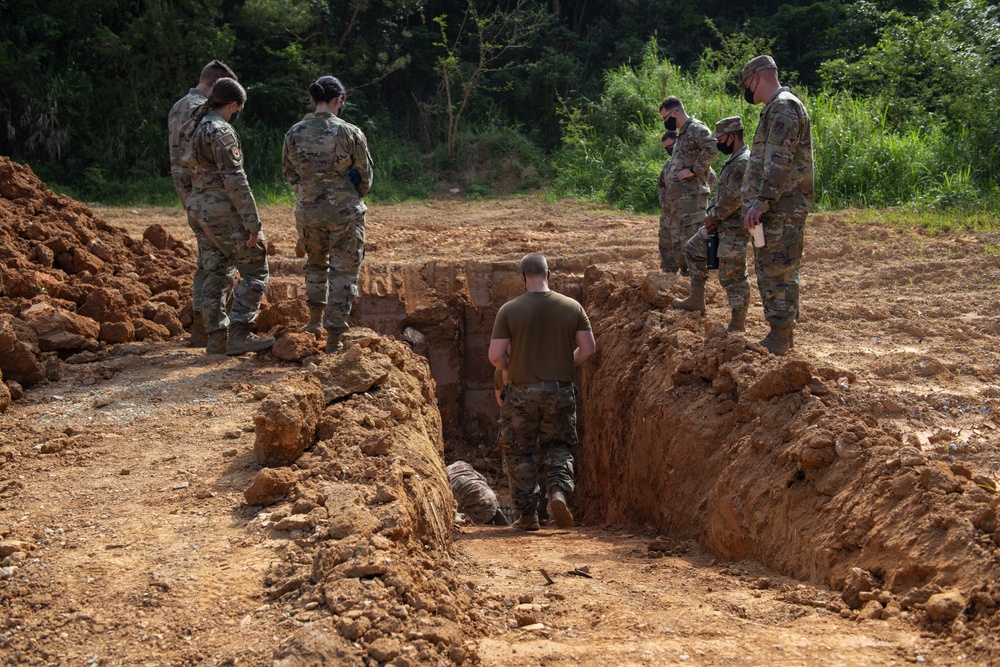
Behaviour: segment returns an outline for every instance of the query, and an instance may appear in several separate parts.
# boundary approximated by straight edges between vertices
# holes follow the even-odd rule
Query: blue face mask
[[[240,110],[235,110],[232,114],[229,121],[230,124],[235,123],[238,118],[240,114]]]

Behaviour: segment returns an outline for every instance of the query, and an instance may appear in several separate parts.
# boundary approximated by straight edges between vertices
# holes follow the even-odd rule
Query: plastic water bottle
[[[751,231],[754,247],[761,248],[765,246],[765,237],[762,223],[758,221],[758,224],[753,227]]]

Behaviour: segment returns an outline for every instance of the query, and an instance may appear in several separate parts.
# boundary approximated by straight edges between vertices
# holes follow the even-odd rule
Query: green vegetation
[[[168,174],[165,117],[170,105],[195,83],[202,64],[216,56],[232,64],[248,89],[249,101],[239,123],[250,180],[260,201],[293,201],[279,171],[283,132],[308,110],[306,86],[320,74],[334,73],[349,86],[345,117],[366,131],[377,168],[373,199],[387,201],[421,198],[456,186],[472,198],[542,190],[546,198],[579,197],[634,211],[656,210],[655,180],[665,157],[658,140],[663,128],[655,107],[668,94],[680,95],[693,115],[711,124],[725,115],[742,114],[749,134],[761,109],[744,104],[736,90],[739,68],[753,54],[773,53],[785,82],[804,99],[813,119],[818,208],[896,207],[934,233],[947,229],[992,229],[1000,203],[1000,104],[1000,10],[987,0],[772,0],[744,1],[574,0],[533,4],[521,0],[193,0],[0,0],[0,152],[27,162],[56,189],[81,199],[118,204],[173,204],[174,198]]]

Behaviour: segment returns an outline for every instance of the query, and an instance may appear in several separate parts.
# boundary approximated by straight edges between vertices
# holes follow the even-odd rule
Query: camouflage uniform
[[[658,194],[660,209],[660,214],[658,236],[658,245],[661,271],[668,273],[678,273],[679,267],[673,249],[671,223],[672,216],[671,212],[670,201],[667,196],[668,189],[666,180],[670,165],[669,158],[664,164],[658,179]]]
[[[190,194],[187,199],[187,206],[206,235],[205,243],[199,239],[199,252],[203,255],[206,274],[202,292],[202,311],[207,333],[229,327],[230,319],[226,312],[226,292],[234,268],[239,271],[241,278],[231,310],[231,321],[249,324],[255,320],[269,280],[269,274],[265,248],[262,237],[251,249],[245,246],[250,234],[261,232],[261,223],[255,201],[244,172],[239,138],[233,128],[214,110],[210,110],[196,127],[192,118],[182,129],[185,139],[183,162],[190,176]]]
[[[749,231],[744,228],[741,201],[741,187],[749,156],[749,147],[743,146],[727,159],[722,169],[713,203],[706,214],[706,221],[714,220],[719,236],[718,258],[719,262],[719,282],[726,291],[731,311],[742,312],[748,307],[750,291],[747,269],[747,245],[750,239]],[[688,265],[706,266],[708,230],[703,226],[684,246]]]
[[[357,128],[329,112],[307,114],[285,134],[282,163],[284,177],[299,193],[295,212],[297,233],[306,255],[304,267],[308,305],[325,309],[324,326],[331,333],[342,334],[349,328],[346,320],[358,295],[358,271],[364,255],[366,207],[362,200],[369,190],[373,178],[372,163],[364,134]],[[352,167],[360,173],[360,183],[356,188],[347,176]]]
[[[538,483],[540,468],[545,470],[545,482],[547,489],[558,488],[571,495],[575,487],[572,450],[577,445],[576,416],[576,386],[568,382],[547,382],[544,387],[510,384],[500,415],[500,441],[514,506],[522,514],[535,512],[542,492]]]
[[[766,319],[773,328],[789,331],[795,327],[799,310],[799,270],[803,248],[806,215],[814,200],[814,177],[810,119],[802,102],[785,87],[781,87],[763,108],[752,146],[743,182],[742,197],[744,212],[752,207],[764,212],[760,220],[763,227],[766,245],[762,248],[754,248],[757,280]]]
[[[206,95],[200,89],[192,88],[187,95],[176,102],[171,109],[168,116],[168,135],[170,158],[170,170],[174,185],[183,207],[187,209],[186,201],[190,193],[190,178],[182,161],[183,145],[181,129],[189,121],[197,107],[207,101]],[[197,261],[192,288],[192,306],[195,313],[201,312],[202,290],[205,277],[204,259],[201,251],[202,247],[210,244],[206,235],[197,222],[196,216],[188,209],[187,216],[189,225],[196,238],[198,249]],[[229,293],[231,293],[232,280],[235,276],[235,269],[229,275]]]
[[[703,222],[710,192],[711,164],[718,152],[710,130],[705,124],[693,117],[689,117],[687,121],[678,131],[678,135],[664,180],[666,187],[665,195],[668,201],[671,230],[671,245],[675,261],[683,270],[686,266],[693,278],[697,272],[703,274],[703,279],[708,276],[706,267],[688,267],[684,255],[684,244],[696,232]],[[694,177],[681,181],[676,180],[677,173],[687,168],[694,172]]]
[[[500,506],[495,493],[490,487],[485,477],[474,469],[471,465],[463,461],[457,461],[447,466],[447,470],[453,494],[458,510],[465,515],[476,524],[483,524],[491,522]]]

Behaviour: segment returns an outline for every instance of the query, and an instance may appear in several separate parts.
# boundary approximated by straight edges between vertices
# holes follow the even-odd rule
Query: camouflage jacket
[[[658,179],[658,199],[661,210],[667,207],[669,187],[668,189],[667,179],[669,172],[671,159],[668,159],[664,164]]]
[[[715,140],[711,138],[711,132],[705,124],[693,117],[689,117],[687,121],[678,131],[678,137],[674,145],[670,165],[665,181],[669,190],[668,194],[677,198],[710,193],[709,178],[710,166],[718,154]],[[677,174],[684,169],[689,169],[696,175],[692,178],[681,181],[676,180]]]
[[[239,213],[244,227],[250,234],[261,231],[261,222],[254,198],[243,168],[243,157],[239,138],[232,126],[222,118],[216,110],[210,110],[198,125],[192,118],[181,129],[182,155],[182,164],[188,173],[182,175],[182,187],[191,187],[186,203],[188,210],[211,214]],[[190,177],[190,186],[186,186],[183,181]]]
[[[779,215],[804,216],[814,201],[814,177],[810,119],[801,101],[783,86],[775,94],[762,110],[760,121],[756,130],[743,182],[742,200],[744,209],[754,208]]]
[[[365,136],[359,128],[346,122],[329,112],[309,113],[285,134],[282,156],[282,169],[285,177],[298,193],[298,208],[304,211],[326,200],[341,215],[361,214],[367,209],[361,199],[369,191],[373,178],[373,167]],[[361,184],[356,188],[347,177],[350,168],[358,169]]]
[[[742,184],[749,157],[749,148],[745,145],[727,159],[721,171],[714,199],[707,212],[706,218],[719,223],[732,219],[742,220]]]
[[[182,156],[183,148],[181,138],[181,128],[192,116],[196,108],[208,100],[206,95],[196,88],[192,88],[185,97],[178,100],[172,107],[168,115],[168,139],[171,176],[183,206],[191,190],[183,188],[182,176],[184,169],[182,162]],[[188,184],[191,179],[187,179]]]

